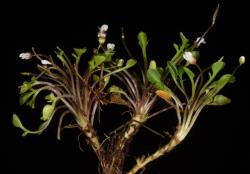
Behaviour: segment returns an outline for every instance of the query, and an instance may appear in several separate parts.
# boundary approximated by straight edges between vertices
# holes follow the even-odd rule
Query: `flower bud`
[[[239,61],[240,65],[243,65],[245,62],[245,56],[240,56]]]
[[[117,66],[119,67],[123,66],[124,62],[124,59],[119,59],[117,62]]]
[[[44,65],[50,65],[52,63],[47,60],[41,60],[41,63]]]

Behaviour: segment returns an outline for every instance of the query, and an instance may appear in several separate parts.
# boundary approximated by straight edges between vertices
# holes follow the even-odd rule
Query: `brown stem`
[[[178,137],[173,136],[169,143],[168,143],[157,150],[151,155],[150,155],[147,157],[144,156],[144,155],[141,157],[136,159],[137,164],[133,166],[133,168],[126,174],[135,174],[140,170],[144,168],[147,164],[153,161],[167,153],[171,151],[174,147],[180,143],[180,141],[176,138]]]
[[[132,138],[136,133],[141,125],[143,123],[147,120],[146,115],[147,114],[136,114],[134,118],[131,121],[128,126],[128,127],[125,132],[121,135],[120,140],[118,143],[118,145],[122,150],[126,145]]]
[[[83,130],[82,128],[82,130],[87,138],[89,142],[94,150],[95,151],[97,151],[100,147],[100,145],[98,137],[95,132],[95,131],[91,125],[86,126]]]
[[[87,139],[95,152],[97,153],[97,152],[100,148],[101,147],[98,136],[97,136],[96,132],[93,127],[88,120],[87,117],[83,116],[78,116],[76,120],[82,131],[87,138]]]

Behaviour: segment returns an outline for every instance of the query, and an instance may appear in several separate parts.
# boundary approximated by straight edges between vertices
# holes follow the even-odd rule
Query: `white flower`
[[[198,37],[195,42],[198,48],[200,45],[201,44],[206,44],[206,42],[204,38],[202,37],[203,38],[199,37]]]
[[[107,49],[113,51],[115,47],[115,44],[111,43],[108,43],[107,45]]]
[[[240,65],[243,65],[245,62],[245,56],[240,56],[239,61]]]
[[[108,25],[104,24],[99,28],[99,30],[98,35],[97,35],[99,43],[102,44],[104,44],[106,40],[106,34],[107,36],[106,32],[108,29]]]
[[[193,55],[192,52],[188,52],[190,51],[186,52],[183,54],[183,58],[189,63],[192,64],[196,64],[196,60]]]
[[[106,24],[104,24],[99,28],[100,32],[106,32],[108,29],[108,25]]]
[[[32,54],[30,52],[27,52],[19,54],[19,56],[21,59],[28,60],[32,58]]]
[[[50,65],[52,63],[47,60],[41,60],[41,63],[44,65]]]

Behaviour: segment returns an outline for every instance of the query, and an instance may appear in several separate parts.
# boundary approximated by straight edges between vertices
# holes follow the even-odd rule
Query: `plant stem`
[[[127,142],[135,135],[142,123],[143,123],[147,120],[146,115],[147,114],[136,114],[129,124],[127,129],[125,131],[121,137],[118,145],[119,145],[122,150],[126,145]]]
[[[145,158],[145,156],[143,156],[139,158],[136,159],[136,163],[137,162],[129,172],[126,173],[128,174],[135,174],[140,170],[144,168],[147,164],[157,159],[167,153],[171,151],[174,147],[180,143],[180,141],[176,138],[178,137],[173,136],[169,143],[168,143],[157,150],[151,155]]]

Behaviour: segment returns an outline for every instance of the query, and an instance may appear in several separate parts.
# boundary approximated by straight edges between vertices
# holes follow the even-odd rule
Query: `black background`
[[[133,51],[137,50],[137,33],[142,30],[146,31],[150,40],[150,55],[162,63],[173,54],[172,43],[179,41],[179,31],[185,32],[186,36],[193,40],[203,32],[210,23],[212,14],[218,2],[222,3],[216,25],[207,36],[207,44],[201,48],[204,62],[211,63],[223,55],[227,64],[225,71],[231,71],[238,65],[238,56],[246,55],[247,62],[236,74],[237,82],[222,91],[232,99],[232,103],[226,106],[217,108],[208,108],[203,111],[193,129],[184,142],[168,155],[152,163],[145,172],[149,174],[174,173],[226,173],[230,171],[234,173],[250,173],[249,166],[250,162],[249,155],[249,115],[248,111],[249,103],[249,65],[248,61],[249,55],[249,6],[239,1],[211,1],[203,2],[187,1],[163,2],[118,1],[114,2],[98,1],[87,1],[66,3],[62,2],[41,2],[35,1],[23,4],[15,2],[3,7],[1,18],[2,43],[1,70],[1,87],[2,97],[0,130],[1,134],[1,173],[66,173],[97,173],[96,167],[97,163],[86,145],[83,145],[83,153],[78,148],[77,131],[65,131],[62,141],[57,141],[55,127],[50,127],[46,132],[39,136],[30,136],[23,138],[20,131],[11,125],[11,116],[13,112],[23,113],[18,106],[18,87],[22,80],[18,73],[30,67],[18,58],[19,53],[29,51],[34,47],[40,52],[51,54],[56,46],[70,51],[74,47],[86,46],[90,49],[97,46],[96,34],[99,26],[105,23],[109,25],[108,38],[110,42],[120,43],[120,28],[124,27],[129,44]],[[151,147],[157,148],[160,142],[153,142],[154,138],[142,133],[135,139],[139,143],[134,143],[131,149],[131,155],[140,154]],[[112,116],[106,115],[106,122],[112,122]],[[162,126],[165,122],[156,122],[152,124]],[[130,157],[129,165],[134,159]]]

